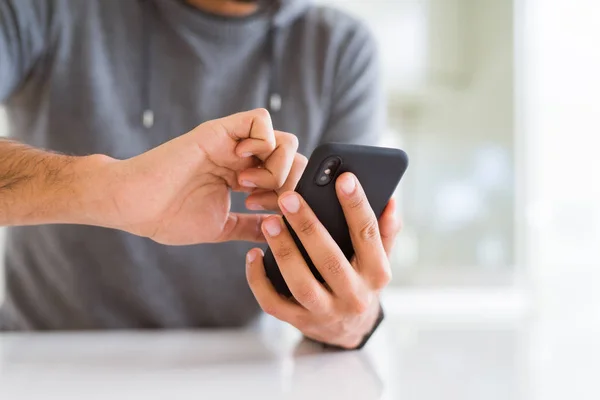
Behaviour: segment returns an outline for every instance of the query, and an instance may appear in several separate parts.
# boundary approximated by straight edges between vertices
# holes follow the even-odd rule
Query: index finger
[[[295,189],[307,165],[308,161],[306,157],[299,153],[296,152],[292,166],[285,182],[282,187],[276,190],[257,190],[252,192],[246,199],[246,207],[250,210],[268,210],[280,212],[278,201],[278,196],[286,191],[290,191]]]
[[[276,190],[282,187],[287,179],[292,167],[298,147],[298,140],[296,136],[285,132],[275,131],[276,143],[276,147],[264,161],[260,168],[249,168],[242,172],[238,178],[241,185],[247,187]]]
[[[232,139],[238,143],[235,150],[236,154],[240,157],[245,157],[256,156],[264,162],[276,148],[276,140],[271,118],[269,113],[266,109],[260,108],[243,112],[215,120],[214,122],[218,128]]]
[[[336,242],[317,217],[305,200],[296,192],[286,192],[279,199],[279,205],[287,220],[300,241],[310,259],[333,293],[347,301],[355,299],[362,290],[361,283],[356,272]]]
[[[235,153],[238,157],[245,158],[254,156],[263,162],[260,168],[250,168],[244,171],[238,178],[239,184],[247,188],[278,189],[284,184],[291,169],[298,146],[298,140],[295,135],[286,132],[274,131],[269,112],[265,109],[257,109],[237,114],[214,121],[220,130],[224,130],[229,137],[238,142],[235,148]]]
[[[389,275],[389,262],[383,244],[376,215],[371,207],[364,191],[355,176],[350,173],[344,173],[336,180],[336,189],[349,229],[351,238],[358,263],[357,267],[360,273],[369,277],[370,281],[377,281],[384,280],[384,276]]]

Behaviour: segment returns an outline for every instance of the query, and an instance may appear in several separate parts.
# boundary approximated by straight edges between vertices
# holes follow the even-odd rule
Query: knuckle
[[[312,324],[311,323],[311,319],[309,315],[307,314],[297,314],[290,322],[291,324],[301,331],[304,332],[310,328]]]
[[[296,135],[290,133],[286,133],[284,137],[285,137],[285,140],[290,148],[291,148],[295,151],[298,147],[299,145],[299,141]]]
[[[313,305],[318,303],[319,297],[316,290],[312,284],[307,283],[301,286],[298,291],[297,300],[302,303],[308,305]]]
[[[360,236],[363,241],[371,242],[379,238],[379,227],[377,221],[373,219],[369,219],[366,223],[364,223],[360,230]]]
[[[342,274],[343,272],[343,267],[342,263],[336,255],[330,255],[325,258],[325,259],[323,263],[323,268],[327,271],[328,271],[330,275],[334,276],[338,276]]]
[[[317,226],[314,220],[309,219],[305,219],[300,223],[299,230],[303,235],[307,236],[311,236],[315,234],[317,230]]]
[[[369,305],[367,300],[361,297],[357,296],[353,296],[349,298],[347,306],[348,312],[354,315],[361,315],[365,313],[368,309]]]
[[[376,289],[381,289],[387,286],[390,282],[392,278],[392,274],[391,269],[387,266],[378,269],[373,275],[372,282]]]
[[[351,199],[349,203],[349,208],[352,209],[358,209],[362,208],[365,202],[365,197],[362,195],[358,195]]]
[[[272,127],[272,122],[270,114],[268,110],[264,108],[258,108],[253,111],[253,122],[256,120],[260,121],[261,128],[266,129],[266,132],[262,132],[259,136],[266,135],[266,137],[262,138],[266,147],[263,151],[266,153],[271,153],[275,150],[277,146],[275,138]]]
[[[271,118],[270,115],[269,111],[265,108],[257,108],[255,111],[256,116],[259,118],[270,121]]]
[[[292,258],[293,254],[293,251],[291,247],[287,246],[282,246],[273,250],[274,255],[277,260],[284,261],[288,261]]]
[[[305,167],[308,163],[308,158],[302,154],[298,153],[296,153],[295,158],[295,162],[299,165]]]
[[[278,310],[275,304],[271,302],[264,302],[261,306],[262,309],[265,313],[274,317],[277,317],[278,315]]]

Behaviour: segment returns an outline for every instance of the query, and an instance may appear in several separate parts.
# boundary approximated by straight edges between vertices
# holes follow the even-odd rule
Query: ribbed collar
[[[212,14],[198,9],[188,4],[183,0],[153,0],[155,3],[160,16],[170,23],[176,30],[185,31],[190,34],[209,37],[221,42],[238,41],[265,34],[271,25],[273,10],[266,7],[260,7],[258,11],[250,16],[242,17],[228,17]]]

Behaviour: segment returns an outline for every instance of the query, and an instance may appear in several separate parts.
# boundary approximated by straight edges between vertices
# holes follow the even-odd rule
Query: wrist
[[[362,347],[366,343],[366,339],[374,332],[381,321],[382,314],[382,310],[379,299],[378,299],[372,303],[367,314],[364,319],[360,329],[358,330],[351,347],[353,349],[357,349]]]
[[[383,309],[380,302],[378,300],[376,309],[375,320],[368,326],[370,326],[369,330],[362,336],[361,340],[355,348],[356,350],[361,349],[368,343],[372,335],[376,332],[380,324],[384,321],[385,315]]]
[[[358,350],[364,347],[384,319],[384,313],[379,301],[376,301],[367,313],[363,319],[363,322],[352,332],[348,335],[338,338],[338,340],[324,341],[305,336],[309,340],[319,344],[328,349],[341,350]]]
[[[92,188],[96,187],[95,192],[106,191],[106,186],[90,183],[102,174],[97,173],[107,168],[101,168],[115,160],[106,156],[96,155],[81,157],[68,156],[34,148],[15,141],[0,139],[0,225],[14,226],[67,223],[88,223],[92,214],[93,199],[97,196]]]
[[[108,156],[97,154],[80,157],[69,166],[69,172],[73,178],[70,193],[70,198],[63,201],[67,208],[63,210],[61,223],[67,223],[108,227],[112,227],[111,222],[114,218],[114,181],[116,175],[113,166],[119,161]]]
[[[31,186],[36,189],[32,192],[32,211],[27,219],[20,224],[27,225],[50,224],[75,224],[98,225],[97,221],[102,221],[102,212],[103,208],[98,206],[98,199],[106,194],[108,183],[105,177],[110,175],[102,172],[109,163],[114,160],[107,156],[97,155],[74,157],[51,154],[45,161],[45,170]]]

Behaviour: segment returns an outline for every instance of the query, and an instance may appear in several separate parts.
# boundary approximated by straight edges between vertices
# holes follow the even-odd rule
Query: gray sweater
[[[322,141],[373,143],[382,127],[383,108],[375,46],[369,31],[355,20],[335,10],[314,6],[303,0],[279,0],[249,17],[237,19],[206,14],[178,0],[0,0],[0,101],[7,111],[10,136],[35,146],[76,155],[102,153],[121,159],[135,156],[193,128],[204,121],[258,107],[270,107],[275,128],[297,134],[302,154],[308,155]],[[169,247],[119,231],[87,226],[49,225],[11,228],[8,232],[6,262],[6,299],[0,310],[0,326],[5,330],[162,328],[242,326],[251,322],[260,312],[245,279],[244,255],[253,245],[239,242],[178,247]],[[243,211],[243,196],[233,196],[233,210]]]

